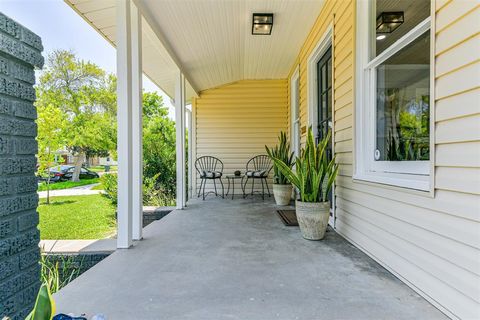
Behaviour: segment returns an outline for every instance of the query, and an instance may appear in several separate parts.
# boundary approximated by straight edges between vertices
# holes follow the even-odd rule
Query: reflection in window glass
[[[384,161],[400,161],[429,160],[429,121],[430,87],[430,32],[428,31],[383,63],[378,66],[376,71],[377,81],[376,124],[376,143],[375,160]]]
[[[377,0],[375,3],[375,16],[376,20],[372,22],[372,27],[375,28],[376,37],[372,40],[375,48],[373,57],[377,56],[420,23],[430,16],[430,0],[403,0],[399,1],[385,0]],[[390,23],[388,21],[382,21],[381,16],[386,13],[392,20],[397,20],[398,16],[396,14],[401,13],[403,17],[403,21],[398,25]]]

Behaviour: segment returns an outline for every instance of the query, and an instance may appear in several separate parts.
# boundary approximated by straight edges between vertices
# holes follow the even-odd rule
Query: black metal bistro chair
[[[224,188],[222,180],[223,170],[223,165],[222,161],[215,157],[211,156],[203,156],[196,159],[195,166],[196,170],[200,176],[201,182],[198,192],[197,197],[200,197],[202,190],[203,185],[203,199],[204,201],[207,194],[213,193],[218,196],[216,184],[216,180],[218,179],[222,187],[222,198],[224,198]],[[205,194],[205,187],[207,180],[213,180],[214,186],[214,192],[211,191]]]
[[[268,196],[271,197],[268,185],[267,179],[272,167],[271,159],[266,155],[257,155],[249,160],[247,163],[245,177],[246,177],[243,188],[244,192],[246,189],[246,187],[249,180],[252,179],[252,183],[251,194],[252,196],[254,193],[254,184],[256,179],[260,180],[262,184],[262,199],[266,198],[265,197],[265,185],[268,192]],[[243,197],[246,197],[246,191]]]

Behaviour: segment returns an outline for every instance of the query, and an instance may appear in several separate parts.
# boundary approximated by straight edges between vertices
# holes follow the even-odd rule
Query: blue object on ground
[[[87,320],[87,318],[83,317],[78,317],[72,316],[74,317],[64,314],[58,314],[54,316],[52,320]]]

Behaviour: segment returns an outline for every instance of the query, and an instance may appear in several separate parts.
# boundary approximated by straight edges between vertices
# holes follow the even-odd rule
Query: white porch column
[[[193,142],[192,127],[193,123],[192,118],[192,111],[188,109],[186,109],[187,126],[188,140],[188,152],[187,156],[188,170],[187,196],[187,200],[188,200],[192,199],[193,195],[193,174],[194,170],[193,165]]]
[[[185,189],[185,79],[182,73],[179,71],[176,81],[175,90],[175,108],[176,130],[176,190],[176,208],[180,209],[184,208],[186,204]]]
[[[132,72],[132,115],[131,119],[132,125],[132,216],[132,236],[133,240],[138,240],[142,239],[143,218],[143,196],[142,192],[143,170],[142,123],[143,118],[142,83],[142,36],[141,15],[135,4],[131,0],[131,40],[132,60],[131,64]]]
[[[117,248],[129,248],[132,244],[132,136],[132,125],[131,121],[132,115],[132,75],[131,64],[132,60],[131,45],[131,21],[130,0],[116,0],[117,18],[117,28],[116,32],[117,52],[117,119],[118,125],[117,132],[118,170],[118,190],[117,213]]]

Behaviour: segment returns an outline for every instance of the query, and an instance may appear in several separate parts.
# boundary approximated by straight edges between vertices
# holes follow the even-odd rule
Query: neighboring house
[[[76,157],[69,151],[65,149],[61,150],[59,150],[55,152],[55,163],[61,164],[65,164],[74,165]],[[109,165],[117,165],[117,161],[114,160],[111,156],[105,157],[93,156],[95,157],[89,157],[88,160],[88,165],[91,166],[104,165],[102,166]]]
[[[73,157],[70,153],[70,152],[64,149],[60,150],[57,150],[55,153],[55,157],[54,162],[60,164],[70,164]]]
[[[107,165],[109,166],[116,165],[118,164],[116,160],[115,160],[110,156],[106,157],[98,157],[98,165],[106,166]]]
[[[289,132],[293,149],[298,153],[308,127],[312,126],[319,137],[333,129],[332,150],[340,166],[340,174],[336,182],[334,214],[330,222],[339,233],[369,255],[450,316],[464,318],[477,317],[480,304],[480,129],[480,8],[477,1],[353,1],[335,1],[221,2],[203,2],[135,1],[138,7],[120,4],[115,21],[112,7],[66,0],[72,7],[118,49],[119,102],[119,129],[134,130],[131,137],[126,131],[119,136],[119,159],[126,159],[131,150],[138,150],[139,106],[135,101],[140,63],[136,56],[143,50],[143,71],[170,95],[176,97],[177,157],[183,160],[185,120],[191,123],[188,160],[191,164],[197,156],[212,155],[224,160],[226,173],[242,169],[249,158],[264,151],[264,144],[273,145],[281,129]],[[252,36],[246,28],[255,12],[274,13],[272,35]],[[133,207],[137,206],[139,194],[136,188],[141,157],[120,163],[119,172],[132,171],[133,187],[118,191],[133,195]],[[128,233],[128,200],[119,201],[119,247],[129,247],[131,243]],[[182,161],[177,161],[177,207],[184,207],[185,169]],[[200,184],[190,171],[190,193]],[[185,112],[185,101],[192,101],[192,111]],[[133,79],[133,89],[129,88],[127,79]],[[142,231],[134,232],[133,238],[140,236]],[[130,31],[133,37],[124,37]],[[126,179],[121,185],[130,185]]]

